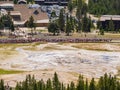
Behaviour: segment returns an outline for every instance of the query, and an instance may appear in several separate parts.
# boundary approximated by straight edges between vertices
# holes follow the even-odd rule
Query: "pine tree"
[[[88,28],[87,25],[88,27],[88,21],[87,16],[84,16],[82,20],[82,30],[83,32],[87,32]]]
[[[71,82],[70,86],[70,90],[75,90],[75,87],[74,82]]]
[[[5,90],[4,83],[4,81],[2,80],[0,80],[0,90]]]
[[[88,8],[87,4],[85,3],[84,2],[81,10],[82,15],[86,16],[85,15],[87,14]]]
[[[35,31],[36,24],[35,26],[34,20],[35,19],[31,16],[28,21],[27,27],[28,26],[30,29],[31,27],[31,33],[33,36],[33,28]]]
[[[18,0],[13,0],[14,4],[17,4]]]
[[[48,26],[48,32],[50,32],[54,34],[52,35],[56,35],[56,32],[58,36],[59,32],[59,28],[56,22],[51,22]]]
[[[51,79],[48,79],[47,82],[46,86],[46,90],[52,90],[52,84]]]
[[[53,79],[53,90],[60,90],[61,86],[60,88],[60,81],[59,81],[57,73],[55,71]]]
[[[64,10],[62,9],[61,8],[59,17],[58,21],[58,25],[61,31],[65,31],[64,28],[65,30],[65,25],[64,14]]]
[[[85,85],[84,84],[83,76],[81,74],[79,77],[77,88],[77,90],[84,90]]]
[[[69,36],[72,31],[72,29],[69,17],[68,18],[68,14],[67,16],[66,20],[67,18],[66,23],[66,35]]]
[[[111,19],[109,22],[109,29],[110,31],[114,31],[114,24],[112,18]]]
[[[0,19],[0,29],[1,31],[4,27],[4,23],[2,17]]]
[[[83,90],[89,90],[88,80],[86,78],[85,89]]]
[[[14,32],[15,30],[13,22],[11,22],[10,28],[11,32]]]
[[[104,80],[102,76],[101,76],[98,82],[98,88],[101,90],[105,90],[104,84]]]
[[[68,83],[67,86],[67,90],[70,90],[70,87]]]
[[[37,84],[38,90],[45,90],[46,86],[45,88],[45,84],[42,78]]]
[[[68,5],[68,9],[70,14],[72,14],[73,9],[73,5],[72,0],[69,0]]]
[[[89,90],[96,90],[96,88],[94,78],[92,78],[92,79],[89,86]]]
[[[81,31],[82,26],[81,21],[76,21],[75,24],[75,26],[74,26],[76,30],[76,32],[80,33]]]
[[[81,0],[76,1],[78,2],[77,7],[76,16],[79,22],[80,18],[82,18],[82,10],[81,12],[82,8],[83,1]]]
[[[74,32],[74,22],[72,17],[71,14],[69,20],[70,18],[70,22],[71,32]]]
[[[22,90],[20,83],[17,82],[15,89],[16,90]],[[26,90],[27,90],[27,89],[26,88]]]

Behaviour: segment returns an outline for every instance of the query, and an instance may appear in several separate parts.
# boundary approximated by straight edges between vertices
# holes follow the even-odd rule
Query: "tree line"
[[[96,15],[106,15],[104,14],[111,15],[120,15],[120,0],[89,0],[88,6],[89,8],[89,13]]]
[[[71,0],[69,0],[67,8],[68,10],[68,12],[63,9],[60,10],[60,13],[58,19],[52,20],[51,20],[49,25],[48,27],[48,31],[52,33],[54,34],[52,35],[59,35],[60,32],[65,32],[68,37],[70,34],[70,33],[77,32],[90,32],[92,27],[93,27],[92,21],[91,21],[90,17],[87,16],[88,7],[86,3],[82,0],[76,0],[76,2]],[[75,16],[71,15],[73,14],[73,10],[76,9],[76,13],[75,13],[76,15]]]
[[[93,77],[91,80],[85,79],[84,78],[81,74],[79,77],[77,83],[74,83],[73,81],[70,83],[66,85],[65,86],[64,82],[60,82],[59,78],[58,77],[57,73],[54,73],[54,75],[52,79],[48,79],[46,82],[42,79],[38,81],[37,79],[36,81],[34,74],[33,76],[29,75],[27,75],[25,80],[21,82],[18,82],[14,88],[13,88],[8,85],[5,86],[4,84],[4,80],[0,80],[0,90],[120,90],[120,83],[118,79],[117,80],[116,76],[108,75],[109,74],[104,74],[104,76],[102,76],[96,81]]]

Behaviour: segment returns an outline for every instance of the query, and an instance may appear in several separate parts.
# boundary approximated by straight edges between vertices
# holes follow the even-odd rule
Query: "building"
[[[115,31],[116,30],[119,30],[120,28],[120,15],[103,15],[100,17],[100,21],[103,29],[107,29],[109,25],[110,20],[114,21],[113,22]]]
[[[10,3],[2,3],[4,4],[0,4],[0,10],[3,9],[8,10],[6,11],[10,11],[14,10],[14,4]]]
[[[38,27],[40,26],[41,27],[46,27],[48,25],[49,21],[49,19],[46,12],[42,12],[40,8],[29,8],[29,6],[25,4],[21,4],[23,5],[15,5],[14,10],[14,16],[15,14],[14,18],[12,12],[11,13],[12,15],[11,16],[13,17],[14,21],[15,21],[17,22],[13,24],[18,25],[20,23],[22,27],[23,22],[27,22],[29,19],[29,17],[33,16],[34,20]],[[15,19],[17,18],[15,17],[18,17],[18,15],[20,20],[19,21]],[[48,21],[45,23],[44,21],[42,24],[42,20],[43,22],[44,20]],[[18,12],[15,12],[16,11]],[[39,22],[41,23],[38,23]]]
[[[69,0],[35,0],[35,3],[41,5],[57,5],[66,6],[67,5]]]
[[[15,26],[20,26],[25,27],[26,26],[26,22],[28,21],[31,16],[33,16],[34,20],[34,24],[35,23],[37,27],[47,27],[49,23],[49,19],[47,13],[46,12],[42,12],[40,8],[39,6],[39,8],[35,8],[36,4],[34,7],[30,7],[29,5],[25,4],[14,4],[10,3],[6,2],[8,3],[3,2],[5,3],[0,3],[0,10],[3,14],[1,15],[4,15],[4,13],[7,14],[5,13],[9,11],[12,18]],[[22,1],[24,0],[20,0]]]

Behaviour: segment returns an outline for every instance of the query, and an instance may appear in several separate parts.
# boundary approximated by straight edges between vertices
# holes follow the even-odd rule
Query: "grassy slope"
[[[12,70],[8,70],[0,69],[0,75],[7,74],[13,74],[22,73],[23,71]]]

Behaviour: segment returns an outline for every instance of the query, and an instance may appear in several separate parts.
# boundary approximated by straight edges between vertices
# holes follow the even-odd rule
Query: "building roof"
[[[4,4],[0,4],[0,7],[14,7],[14,4],[10,3],[2,3]]]
[[[49,19],[45,19],[43,20],[38,20],[34,23],[49,23]]]
[[[47,13],[43,12],[39,9],[33,9],[35,8],[29,9],[28,5],[24,5],[26,4],[22,5],[15,5],[14,8],[15,11],[19,11],[21,14],[21,20],[24,21],[29,20],[29,17],[32,16],[33,16],[33,17],[35,21],[40,20],[48,19]]]
[[[13,22],[15,26],[20,25],[24,25],[26,21],[15,21]]]
[[[112,20],[110,19],[114,20],[118,21],[116,20],[120,21],[120,15],[103,15],[100,17],[100,21]]]
[[[22,14],[18,11],[10,11],[10,15],[20,15]]]

